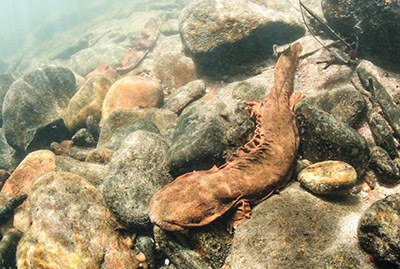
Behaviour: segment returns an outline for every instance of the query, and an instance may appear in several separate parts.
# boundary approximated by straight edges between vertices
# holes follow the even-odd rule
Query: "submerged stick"
[[[15,209],[21,205],[27,198],[28,197],[27,194],[23,194],[21,195],[13,198],[9,201],[2,207],[0,209],[0,223],[4,222],[10,217],[13,215]]]

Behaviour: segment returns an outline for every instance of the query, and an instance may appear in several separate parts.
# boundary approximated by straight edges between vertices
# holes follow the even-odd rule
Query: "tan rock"
[[[90,151],[85,160],[85,162],[97,163],[102,164],[108,164],[111,160],[112,157],[114,153],[114,151],[110,149],[106,148],[97,148]]]
[[[89,115],[101,116],[101,110],[105,96],[112,84],[111,80],[104,77],[93,77],[88,80],[81,86],[77,92],[70,101],[64,117],[64,121],[67,128],[71,130],[76,130],[84,126],[87,118]]]
[[[6,182],[2,190],[2,192],[10,194],[15,197],[25,193],[29,195],[31,191],[32,184],[41,176],[51,172],[55,171],[56,167],[56,157],[54,153],[48,150],[39,150],[31,153],[25,157],[25,158],[18,166]]]
[[[148,78],[137,76],[127,76],[120,79],[113,84],[109,90],[105,98],[102,109],[102,121],[103,123],[115,110],[122,109],[145,108],[152,107],[159,107],[163,104],[164,96],[163,92],[160,87],[160,84],[155,80]]]
[[[161,82],[166,85],[173,88],[178,88],[196,79],[197,77],[196,73],[196,69],[193,60],[189,57],[185,56],[180,39],[179,34],[171,37],[166,38],[157,48],[155,52],[154,72]]]
[[[86,182],[84,178],[73,174],[55,172],[43,176],[34,185],[30,198],[30,203],[32,207],[32,226],[20,241],[17,251],[17,265],[19,269],[30,268],[60,268],[64,269],[75,268],[87,269],[102,268],[136,268],[134,261],[133,252],[115,231],[116,223],[108,208],[103,205],[102,197],[98,190]]]
[[[350,191],[352,187],[356,186],[357,178],[357,174],[355,169],[350,165],[344,162],[340,161],[323,161],[311,165],[301,171],[298,176],[298,180],[302,186],[314,193],[319,194],[326,194],[330,195],[335,194],[344,194]]]

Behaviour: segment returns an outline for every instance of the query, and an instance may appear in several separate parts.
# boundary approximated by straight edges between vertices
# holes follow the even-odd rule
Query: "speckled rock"
[[[85,160],[85,162],[89,162],[103,164],[108,164],[111,160],[112,157],[114,153],[114,151],[110,149],[104,148],[98,148],[91,150],[88,154]]]
[[[86,181],[98,189],[103,184],[107,171],[108,167],[106,165],[95,163],[83,162],[67,156],[56,156],[56,170],[54,171],[61,172],[66,172],[75,174],[84,177]]]
[[[84,82],[80,87],[76,93],[69,102],[68,107],[64,116],[64,120],[65,124],[69,130],[74,131],[85,126],[88,116],[101,117],[101,111],[104,99],[112,83],[110,80],[104,77],[94,77]]]
[[[135,268],[132,252],[127,245],[115,231],[116,223],[110,211],[104,206],[100,193],[83,178],[74,174],[57,172],[45,175],[36,182],[29,200],[32,207],[32,226],[20,241],[17,252],[17,262],[18,268],[36,268],[40,267],[65,268]]]
[[[184,55],[182,45],[179,35],[168,37],[158,45],[154,52],[155,56],[154,57],[154,71],[158,79],[165,85],[172,88],[178,88],[196,79],[197,78],[195,66],[193,60],[189,57]]]
[[[56,157],[54,153],[48,150],[40,150],[28,154],[11,175],[3,187],[2,192],[8,193],[15,197],[25,193],[29,195],[31,191],[32,186],[37,179],[43,175],[55,171],[56,167]]]
[[[400,228],[399,224],[400,212],[400,195],[398,192],[372,204],[370,208],[366,210],[359,221],[358,236],[361,247],[368,253],[372,255],[377,259],[389,263],[392,267],[386,267],[389,268],[400,268]]]
[[[251,218],[240,224],[235,233],[230,253],[225,264],[224,269],[250,268],[254,269],[309,268],[356,268],[371,269],[376,268],[358,246],[357,235],[357,223],[362,210],[361,205],[356,199],[349,197],[338,202],[323,200],[300,188],[297,182],[285,188],[279,195],[274,195],[254,208]]]
[[[379,60],[394,64],[398,64],[398,60],[400,56],[400,30],[398,24],[400,20],[399,3],[397,0],[392,1],[382,0],[373,1],[353,0],[322,0],[322,9],[325,17],[330,25],[338,31],[343,36],[349,37],[354,35],[358,36],[360,43],[365,45],[360,46],[360,52],[371,56]]]
[[[314,193],[318,194],[329,195],[337,195],[348,194],[351,189],[356,185],[357,181],[357,174],[354,168],[348,164],[344,162],[338,161],[326,161],[313,164],[302,170],[298,176],[298,180],[302,186]]]
[[[377,146],[381,147],[388,152],[388,153],[392,159],[400,156],[398,154],[395,140],[393,136],[393,130],[383,116],[377,112],[368,113],[368,119],[367,117],[369,128],[370,126],[371,133]]]
[[[104,185],[103,192],[104,198],[108,206],[122,222],[128,225],[133,222],[136,218],[148,213],[148,204],[153,194],[163,186],[173,180],[168,173],[167,160],[167,154],[168,146],[165,140],[156,134],[144,131],[136,131],[127,137],[123,142],[120,149],[116,151],[109,166]]]
[[[322,110],[331,114],[338,120],[348,124],[350,126],[354,127],[358,124],[365,118],[366,114],[366,103],[362,94],[351,86],[347,86],[347,87],[324,91],[314,96],[306,98],[303,102],[311,106],[314,106]]]
[[[102,123],[115,111],[121,109],[125,109],[127,110],[135,108],[162,107],[164,100],[164,95],[160,87],[160,84],[155,80],[149,78],[137,76],[126,76],[115,82],[108,91],[103,103],[102,110]]]
[[[3,126],[7,140],[12,147],[19,151],[31,151],[48,145],[53,141],[61,141],[69,135],[62,120],[62,112],[67,107],[69,99],[75,94],[76,88],[75,78],[72,72],[64,67],[47,66],[29,73],[15,81],[11,86],[5,97],[3,105]]]
[[[179,116],[178,123],[173,136],[172,143],[168,156],[171,172],[174,176],[195,170],[203,170],[211,168],[215,164],[222,164],[224,152],[242,145],[246,140],[254,125],[250,118],[248,113],[242,103],[236,101],[224,102],[218,99],[213,99],[209,100],[198,100],[183,110],[182,114]]]
[[[94,138],[90,132],[85,128],[81,128],[83,129],[80,129],[73,135],[71,139],[74,145],[84,147],[92,147],[96,145],[96,142]]]
[[[0,74],[0,128],[2,125],[2,115],[1,110],[2,112],[3,102],[4,98],[12,83],[16,80],[16,76],[13,74]]]
[[[253,85],[250,83],[246,81],[242,82],[241,82],[234,86],[232,93],[232,97],[242,100],[262,100],[266,96],[266,92],[267,92],[266,88],[258,85]]]
[[[304,35],[305,31],[299,20],[290,14],[275,10],[244,0],[224,0],[220,1],[214,0],[206,1],[193,1],[182,11],[180,19],[180,32],[185,49],[193,58],[202,73],[212,76],[238,74],[249,70],[252,65],[258,65],[272,55],[272,44],[284,44],[289,43]]]
[[[377,146],[373,146],[370,150],[370,154],[371,158],[370,163],[371,168],[376,172],[380,180],[385,183],[389,183],[391,184],[400,182],[400,173],[399,169],[394,161],[390,157],[388,153],[382,148]]]
[[[4,134],[4,130],[0,127],[0,169],[11,170],[15,168],[17,166],[18,162],[18,158],[15,151],[7,142]]]
[[[171,18],[163,22],[163,23],[161,26],[160,31],[163,35],[168,36],[179,34],[179,21],[180,20]]]
[[[296,121],[300,136],[300,153],[304,158],[314,162],[329,160],[340,160],[348,163],[356,169],[358,176],[362,176],[368,163],[369,155],[367,144],[364,138],[346,124],[337,120],[331,115],[321,110],[307,105],[303,103],[298,106],[296,110]]]
[[[137,130],[143,130],[155,133],[160,134],[165,138],[170,139],[171,135],[175,128],[177,120],[177,115],[170,111],[165,109],[137,109],[133,110],[120,110],[116,111],[104,122],[102,126],[98,143],[98,147],[105,147],[116,151],[125,137]]]
[[[100,125],[101,117],[93,115],[91,115],[87,117],[86,122],[86,127],[91,134],[97,139],[98,139],[100,131]]]
[[[168,98],[164,106],[164,108],[168,109],[179,115],[186,106],[202,97],[206,93],[206,88],[205,84],[203,80],[195,80],[181,87],[172,93]]]

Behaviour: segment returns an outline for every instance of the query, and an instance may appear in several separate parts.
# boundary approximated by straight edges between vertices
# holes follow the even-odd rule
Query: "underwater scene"
[[[243,269],[383,269],[400,268],[400,0],[102,0],[90,1],[68,0],[1,0],[0,12],[0,268],[103,269]]]

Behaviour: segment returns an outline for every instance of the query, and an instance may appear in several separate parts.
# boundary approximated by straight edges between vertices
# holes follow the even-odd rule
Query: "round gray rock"
[[[358,236],[361,247],[368,253],[372,255],[377,259],[391,264],[395,268],[400,268],[400,227],[399,223],[400,215],[400,193],[389,195],[389,196],[372,204],[370,208],[365,211],[359,222],[358,232]]]
[[[68,133],[62,120],[62,113],[67,106],[70,99],[75,93],[76,89],[76,83],[74,75],[70,70],[63,67],[51,66],[46,66],[25,75],[14,82],[10,87],[5,97],[3,105],[3,126],[6,138],[9,144],[18,151],[29,151],[40,148],[49,144],[54,141],[64,140],[68,137]]]
[[[123,142],[119,150],[114,153],[104,184],[103,191],[104,198],[108,206],[122,222],[128,225],[134,222],[137,217],[140,217],[148,213],[148,204],[153,194],[173,179],[168,173],[167,160],[167,154],[168,146],[165,140],[156,134],[144,131],[136,131],[127,137]]]
[[[16,79],[15,75],[11,74],[0,74],[0,128],[2,125],[2,113],[3,101],[6,94],[9,89],[9,88]]]

